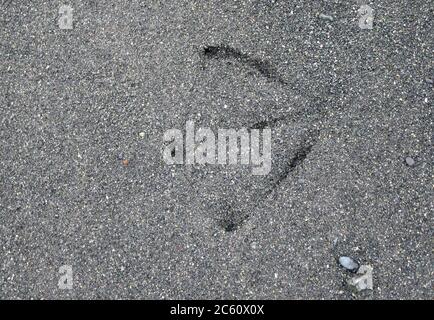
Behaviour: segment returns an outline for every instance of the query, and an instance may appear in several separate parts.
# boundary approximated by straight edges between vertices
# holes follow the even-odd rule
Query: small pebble
[[[256,242],[252,242],[251,245],[250,245],[253,250],[257,249],[257,243]]]
[[[129,160],[125,159],[123,161],[122,159],[122,163],[124,166],[128,166],[129,164]]]
[[[321,13],[319,16],[320,19],[330,21],[330,22],[334,20],[332,16],[323,14]]]
[[[346,269],[352,272],[357,272],[357,271],[359,268],[359,264],[353,259],[349,257],[345,256],[341,256],[339,259],[339,264]]]
[[[414,159],[410,157],[406,157],[406,158],[405,160],[408,166],[413,166],[415,165],[415,161]]]
[[[140,132],[139,135],[142,139],[143,138],[145,137],[145,132]]]

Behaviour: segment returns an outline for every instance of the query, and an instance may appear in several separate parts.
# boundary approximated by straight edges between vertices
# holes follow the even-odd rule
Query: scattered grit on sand
[[[374,12],[372,29],[361,29],[358,10],[363,3],[354,1],[134,1],[75,1],[68,2],[73,8],[73,29],[60,29],[58,23],[61,1],[2,1],[0,13],[0,299],[134,298],[139,299],[251,298],[260,299],[432,299],[432,202],[433,1],[384,0],[369,4]],[[250,168],[235,166],[168,166],[162,161],[163,137],[165,130],[184,127],[187,120],[195,121],[198,127],[223,128],[272,128],[272,170],[268,176],[252,176]],[[353,273],[341,266],[337,260],[345,255],[364,268]],[[373,288],[358,292],[348,286],[368,272],[372,277],[364,284]],[[74,275],[70,290],[59,288],[60,270]]]

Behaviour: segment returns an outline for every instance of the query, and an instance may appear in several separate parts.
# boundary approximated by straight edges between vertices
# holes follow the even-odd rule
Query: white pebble
[[[414,166],[415,164],[415,162],[413,158],[409,157],[408,156],[405,160],[408,166]]]
[[[339,259],[339,264],[346,269],[352,272],[356,272],[358,270],[359,266],[359,264],[351,258],[346,256],[341,256]]]

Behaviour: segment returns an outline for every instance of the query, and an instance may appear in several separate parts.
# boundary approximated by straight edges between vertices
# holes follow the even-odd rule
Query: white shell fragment
[[[332,22],[334,20],[332,16],[323,14],[322,12],[319,16],[320,19]]]
[[[346,269],[352,272],[356,272],[359,268],[359,264],[356,261],[349,257],[345,256],[341,256],[339,259],[339,264]]]
[[[369,265],[362,265],[357,272],[358,275],[353,277],[353,278],[347,280],[347,282],[350,287],[358,292],[365,290],[373,290],[373,279],[372,275],[373,267]]]

